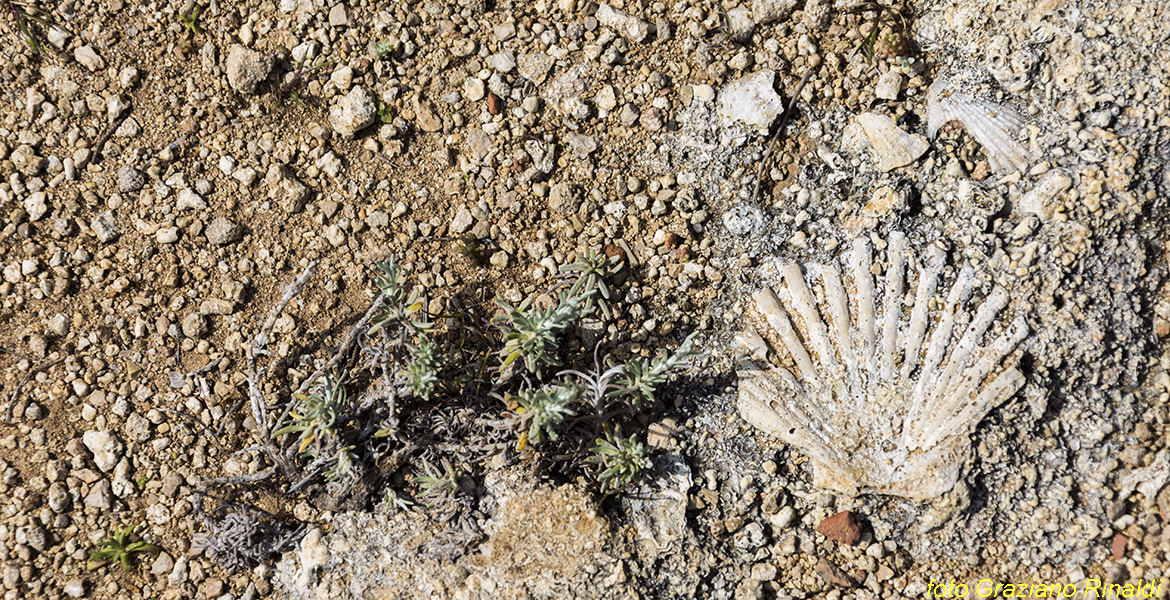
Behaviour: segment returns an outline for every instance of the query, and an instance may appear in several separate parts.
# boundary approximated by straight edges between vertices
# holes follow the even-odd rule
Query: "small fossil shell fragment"
[[[783,285],[756,293],[755,306],[780,366],[770,365],[755,333],[739,337],[750,355],[739,368],[739,412],[750,424],[800,449],[813,462],[813,484],[847,494],[873,492],[926,500],[952,489],[970,450],[970,434],[987,413],[1013,395],[1024,384],[1016,348],[1029,333],[1025,318],[1019,314],[1009,323],[999,323],[995,317],[1008,305],[1009,293],[999,286],[974,304],[975,270],[968,265],[959,269],[945,294],[940,288],[947,253],[937,245],[929,246],[918,261],[910,254],[904,234],[892,233],[887,244],[885,274],[874,281],[874,255],[866,238],[858,239],[839,266],[809,265],[806,274],[797,263],[779,267]]]
[[[874,113],[864,113],[856,117],[873,147],[877,160],[877,168],[883,172],[913,163],[927,151],[929,144],[922,136],[906,132],[897,126],[893,120],[886,116]]]
[[[1004,175],[1017,171],[1026,172],[1029,158],[1026,148],[1014,139],[1016,134],[1027,123],[1022,115],[1011,108],[986,100],[979,100],[968,94],[960,92],[946,77],[939,77],[929,88],[927,115],[929,136],[933,138],[939,129],[949,121],[959,121],[972,137],[984,147],[990,166],[997,174]]]

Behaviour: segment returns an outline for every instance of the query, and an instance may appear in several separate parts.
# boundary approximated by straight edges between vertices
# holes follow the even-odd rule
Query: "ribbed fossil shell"
[[[1005,324],[997,324],[997,317],[1009,303],[1008,291],[997,286],[979,302],[972,302],[976,274],[970,266],[961,267],[945,295],[939,290],[947,255],[937,244],[928,247],[919,261],[909,254],[905,235],[896,232],[888,239],[886,273],[875,282],[872,251],[866,238],[855,241],[841,268],[834,266],[785,264],[779,268],[784,285],[755,294],[755,308],[781,367],[767,363],[765,341],[749,328],[740,340],[752,351],[739,370],[739,412],[750,424],[798,448],[812,460],[814,484],[848,494],[875,492],[922,500],[940,495],[953,488],[970,449],[969,435],[989,411],[1013,395],[1024,384],[1016,348],[1029,332],[1022,314]]]
[[[929,144],[922,136],[911,134],[899,128],[893,120],[886,116],[874,113],[862,113],[857,118],[873,148],[877,159],[877,168],[884,172],[913,163],[927,151]]]
[[[1026,120],[1021,114],[1010,108],[990,101],[976,99],[971,95],[959,92],[946,77],[940,77],[929,87],[927,108],[928,134],[932,138],[943,125],[951,121],[958,121],[976,141],[984,147],[990,167],[998,174],[1007,174],[1017,170],[1026,171],[1029,158],[1026,148],[1015,140],[1015,134],[1025,126]]]

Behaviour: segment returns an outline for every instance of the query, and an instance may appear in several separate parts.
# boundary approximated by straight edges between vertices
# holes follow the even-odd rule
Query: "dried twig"
[[[267,407],[259,383],[264,374],[264,369],[257,367],[257,357],[268,355],[266,347],[276,321],[292,299],[301,292],[315,273],[320,260],[313,260],[300,276],[288,286],[281,298],[271,310],[260,331],[254,339],[249,353],[247,377],[251,410],[260,440],[271,459],[275,461],[285,473],[291,472],[291,466],[282,455],[276,444],[272,441],[268,425]]]
[[[789,103],[782,114],[778,128],[769,141],[764,154],[760,161],[752,197],[752,203],[757,204],[759,197],[759,191],[763,175],[780,137],[785,130],[796,103],[806,84],[817,69],[817,65],[810,65],[806,69],[804,74],[794,91]]]

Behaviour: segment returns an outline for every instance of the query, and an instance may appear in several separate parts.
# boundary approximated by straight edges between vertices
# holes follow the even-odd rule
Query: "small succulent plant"
[[[121,564],[124,570],[132,570],[136,564],[135,555],[144,552],[156,552],[161,549],[156,545],[141,541],[131,541],[132,534],[136,526],[132,525],[120,529],[116,529],[110,536],[97,544],[100,549],[91,553],[87,563],[87,570],[94,570],[110,562],[117,562]]]

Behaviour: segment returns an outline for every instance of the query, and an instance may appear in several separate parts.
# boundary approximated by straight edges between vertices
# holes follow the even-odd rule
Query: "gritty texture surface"
[[[39,55],[22,43],[11,11],[4,16],[0,116],[0,385],[12,422],[0,426],[0,582],[6,598],[789,597],[922,597],[930,580],[1148,581],[1168,575],[1169,521],[1170,290],[1166,289],[1170,144],[1169,15],[1159,2],[931,0],[885,16],[872,47],[863,40],[877,17],[829,2],[624,2],[605,9],[581,0],[322,4],[303,0],[187,4],[114,0],[45,6]],[[614,315],[581,323],[574,336],[605,340],[607,353],[647,356],[695,330],[708,354],[667,390],[645,433],[654,466],[629,489],[605,497],[586,479],[548,476],[521,450],[468,454],[460,500],[440,512],[424,504],[333,507],[262,484],[238,489],[236,499],[303,525],[303,539],[277,562],[229,572],[190,544],[204,526],[194,513],[201,484],[215,477],[263,472],[267,466],[245,405],[247,346],[286,284],[314,259],[320,275],[275,323],[267,398],[286,398],[329,354],[366,305],[371,261],[394,253],[428,300],[486,324],[497,293],[512,302],[550,290],[563,267],[590,249],[625,258],[612,282]],[[972,453],[954,490],[931,502],[833,494],[812,486],[806,456],[742,422],[735,409],[734,343],[752,292],[776,282],[775,260],[828,261],[857,236],[880,241],[896,229],[916,248],[941,240],[954,258],[980,265],[982,290],[1004,286],[1033,331],[1023,346],[1027,385],[972,432]],[[1025,117],[1026,170],[994,174],[982,147],[957,124],[944,125],[921,158],[883,173],[857,116],[876,111],[913,136],[927,136],[927,90],[944,73],[972,97],[1009,106]],[[784,105],[812,66],[791,122],[753,190],[769,136],[750,124],[769,117],[722,118],[720,93],[767,70]],[[111,530],[135,524],[137,537],[163,548],[140,556],[141,570],[86,569],[86,559]],[[435,412],[415,425],[456,438],[462,412]],[[823,520],[848,509],[857,518],[849,537],[817,533]]]

